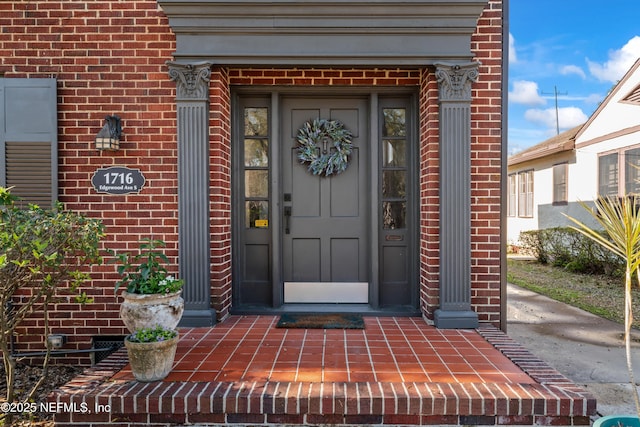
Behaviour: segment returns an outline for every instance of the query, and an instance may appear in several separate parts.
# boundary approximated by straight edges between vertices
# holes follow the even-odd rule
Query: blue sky
[[[640,0],[510,0],[509,81],[509,155],[548,139],[556,134],[556,117],[555,94],[557,90],[559,127],[561,132],[585,122],[616,83],[640,56]]]

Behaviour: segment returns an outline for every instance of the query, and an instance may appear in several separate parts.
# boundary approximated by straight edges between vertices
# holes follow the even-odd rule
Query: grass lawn
[[[606,276],[577,274],[569,272],[561,268],[540,264],[535,261],[508,259],[507,282],[530,290],[622,324],[624,323],[624,279],[614,279]],[[633,291],[633,307],[637,318],[633,324],[635,328],[640,328],[640,288],[636,281]]]

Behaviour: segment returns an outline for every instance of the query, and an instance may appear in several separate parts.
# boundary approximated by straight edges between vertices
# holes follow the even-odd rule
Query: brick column
[[[471,150],[471,86],[478,76],[478,63],[451,64],[439,62],[436,66],[436,75],[439,85],[440,151],[440,307],[434,314],[435,325],[440,328],[476,328],[478,324],[478,316],[471,308],[471,170],[470,162]]]
[[[214,323],[215,313],[210,307],[210,267],[209,156],[209,81],[211,72],[209,63],[183,64],[168,62],[170,79],[176,82],[178,167],[178,221],[179,243],[179,267],[180,277],[185,280],[183,295],[185,302],[185,310],[180,326],[210,326]]]

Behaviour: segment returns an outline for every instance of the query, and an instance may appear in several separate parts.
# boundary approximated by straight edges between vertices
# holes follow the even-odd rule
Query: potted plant
[[[158,325],[152,328],[145,328],[137,330],[125,338],[125,343],[132,372],[137,381],[144,382],[158,381],[166,377],[170,372],[173,366],[177,346],[179,338],[179,334],[177,330],[168,329]]]
[[[122,293],[124,300],[120,309],[120,316],[130,332],[158,325],[171,330],[175,329],[181,319],[184,309],[184,301],[181,295],[184,280],[174,278],[163,265],[169,262],[167,257],[159,248],[164,247],[165,243],[161,240],[146,238],[141,241],[140,250],[137,254],[109,252],[116,256],[115,261],[121,263],[116,270],[123,278],[115,284],[115,292],[122,286],[126,287],[126,291]]]
[[[576,224],[574,229],[622,258],[625,262],[625,291],[624,314],[624,339],[626,354],[626,360],[637,413],[633,415],[615,415],[600,418],[594,423],[594,427],[613,427],[617,426],[640,427],[640,397],[639,397],[632,365],[631,351],[632,299],[631,289],[633,280],[640,281],[640,196],[629,195],[625,197],[598,197],[595,202],[595,209],[591,209],[588,205],[582,203],[583,207],[589,211],[601,227],[602,231],[596,230],[573,218],[567,217]]]

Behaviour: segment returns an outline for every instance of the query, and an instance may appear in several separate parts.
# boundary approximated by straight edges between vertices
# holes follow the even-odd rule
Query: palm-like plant
[[[640,196],[630,195],[625,197],[598,197],[595,202],[595,209],[591,209],[587,204],[581,203],[584,208],[588,210],[601,227],[604,234],[571,217],[566,216],[577,225],[572,228],[621,257],[625,262],[625,291],[624,314],[624,336],[627,364],[637,412],[640,418],[640,399],[636,385],[631,358],[631,339],[630,334],[633,317],[631,288],[634,275],[640,286]]]

